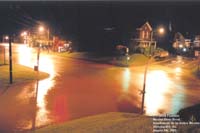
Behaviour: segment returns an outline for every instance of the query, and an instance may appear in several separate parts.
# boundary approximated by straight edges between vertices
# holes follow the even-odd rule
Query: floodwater
[[[10,112],[5,110],[0,112],[0,122],[2,128],[3,119],[8,125],[12,118],[14,120],[13,129],[18,130],[29,129],[33,129],[53,123],[60,123],[74,119],[86,116],[109,112],[114,112],[118,111],[123,112],[128,112],[139,113],[141,110],[141,102],[142,97],[141,92],[143,88],[144,76],[144,67],[134,67],[124,68],[103,64],[98,64],[86,61],[68,58],[53,56],[46,52],[41,53],[39,59],[39,70],[50,74],[49,78],[31,83],[21,88],[17,88],[17,97],[11,99],[13,104],[16,100],[19,105],[11,107],[8,104],[7,108],[15,110],[17,114],[23,114],[18,117],[8,117]],[[147,72],[145,100],[145,111],[146,115],[155,115],[167,113],[177,113],[179,109],[191,105],[200,101],[198,95],[199,89],[198,91],[199,86],[198,82],[191,84],[189,79],[185,80],[182,68],[175,65],[174,67],[168,68],[157,66],[150,66]],[[23,45],[18,47],[19,54],[18,55],[19,62],[17,63],[33,68],[37,63],[37,50],[29,48]],[[12,93],[14,94],[11,90],[6,93]]]

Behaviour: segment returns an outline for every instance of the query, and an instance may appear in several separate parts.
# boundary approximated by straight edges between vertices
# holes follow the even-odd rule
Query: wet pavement
[[[50,74],[49,78],[39,81],[35,81],[30,83],[9,88],[4,95],[0,96],[0,131],[9,131],[29,129],[33,129],[53,123],[59,123],[86,116],[109,112],[121,111],[122,112],[140,112],[141,104],[141,95],[140,90],[142,90],[143,85],[144,67],[135,67],[133,66],[129,68],[116,67],[111,65],[101,64],[68,58],[53,56],[43,51],[40,55],[39,69]],[[150,64],[147,76],[147,82],[145,100],[145,109],[147,115],[154,115],[166,113],[177,113],[179,109],[200,102],[200,99],[198,95],[200,89],[198,80],[191,76],[187,76],[187,70],[180,65],[172,62],[171,62],[166,65],[166,67],[161,64],[153,65]],[[26,66],[33,67],[37,62],[37,50],[33,49],[28,51],[26,47],[22,46],[17,50],[25,52],[19,52],[18,63]]]

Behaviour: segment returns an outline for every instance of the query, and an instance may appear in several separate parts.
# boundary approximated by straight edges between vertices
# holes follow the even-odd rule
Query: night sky
[[[166,35],[158,39],[160,47],[166,48],[170,45],[170,41],[176,32],[180,32],[184,35],[193,39],[196,34],[200,34],[200,19],[199,15],[200,11],[200,2],[162,2],[158,3],[152,2],[114,2],[72,2],[66,1],[64,2],[0,2],[0,36],[10,33],[13,34],[19,34],[23,30],[36,26],[39,22],[43,22],[49,27],[52,34],[61,36],[62,38],[71,40],[78,46],[79,50],[102,51],[113,49],[116,45],[121,44],[128,45],[131,38],[135,36],[137,28],[141,26],[148,20],[154,29],[162,24],[167,30]],[[172,30],[171,33],[168,29],[170,21],[172,25]]]

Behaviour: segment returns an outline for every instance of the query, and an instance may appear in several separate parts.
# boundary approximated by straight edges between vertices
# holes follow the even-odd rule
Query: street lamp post
[[[42,44],[39,44],[37,52],[37,64],[38,65],[34,66],[34,70],[37,71],[39,71],[39,67],[40,53],[40,45]],[[42,26],[41,25],[38,29],[39,33],[42,33],[44,31],[44,27]]]
[[[44,26],[40,26],[39,29],[40,34],[41,33],[45,33],[45,42],[47,42],[47,46],[49,47],[50,43],[50,32],[49,28],[44,28]],[[44,39],[44,38],[43,37],[43,39]]]
[[[154,41],[153,40],[154,33],[158,33],[162,35],[163,33],[164,35],[165,29],[162,27],[161,27],[156,30],[152,30],[151,32],[150,45],[149,50],[149,54],[150,56],[152,51],[151,50],[151,44],[154,42],[155,44],[154,49],[156,49],[156,41]]]
[[[13,80],[12,66],[12,49],[11,40],[11,36],[9,36],[9,70],[10,80],[10,84],[12,84]]]
[[[151,59],[151,57],[149,57],[147,62],[145,66],[144,78],[143,83],[143,90],[141,91],[142,97],[142,101],[141,110],[141,114],[145,113],[144,112],[144,103],[145,99],[146,87],[146,78],[148,69],[149,63]]]

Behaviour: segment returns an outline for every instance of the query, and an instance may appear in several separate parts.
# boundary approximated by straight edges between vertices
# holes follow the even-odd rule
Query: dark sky
[[[154,29],[162,24],[167,30],[170,21],[172,24],[172,34],[168,30],[166,35],[159,42],[161,47],[169,45],[168,37],[173,35],[176,32],[180,32],[184,35],[193,37],[197,34],[200,34],[200,19],[199,15],[200,11],[200,2],[152,2],[89,2],[65,2],[0,2],[0,35],[11,33],[14,34],[19,34],[21,30],[36,26],[39,20],[45,23],[50,27],[51,33],[59,35],[76,43],[83,49],[92,50],[99,49],[104,50],[113,48],[115,45],[120,44],[128,45],[130,38],[134,36],[137,28],[144,24],[148,20]],[[113,30],[105,30],[110,28]]]

